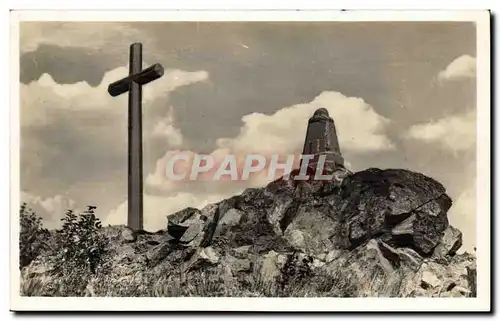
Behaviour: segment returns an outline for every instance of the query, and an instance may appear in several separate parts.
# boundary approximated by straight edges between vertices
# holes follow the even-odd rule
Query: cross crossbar
[[[130,75],[109,85],[108,87],[108,91],[111,96],[115,97],[126,92],[130,90],[130,85],[134,82],[140,85],[144,85],[159,78],[163,76],[164,72],[164,69],[161,64],[157,63],[143,70],[137,74]]]

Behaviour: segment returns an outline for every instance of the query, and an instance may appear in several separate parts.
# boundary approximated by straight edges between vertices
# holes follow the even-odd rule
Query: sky
[[[450,223],[463,232],[464,249],[471,251],[475,245],[476,227],[476,41],[474,24],[467,22],[22,22],[20,27],[21,163],[21,195],[44,219],[44,225],[49,228],[57,227],[66,209],[81,209],[88,205],[97,206],[97,214],[105,224],[125,224],[127,215],[127,96],[111,97],[107,92],[108,85],[128,74],[128,47],[135,42],[142,42],[144,66],[160,62],[165,68],[165,76],[143,87],[144,201],[144,228],[152,231],[165,228],[166,216],[188,206],[201,207],[239,193],[247,187],[265,186],[265,176],[238,182],[176,182],[165,179],[165,163],[177,151],[210,154],[220,157],[229,154],[244,155],[250,153],[300,153],[305,135],[307,120],[317,108],[326,108],[335,122],[343,157],[352,172],[371,168],[402,168],[421,172],[441,182],[454,202],[449,214]]]

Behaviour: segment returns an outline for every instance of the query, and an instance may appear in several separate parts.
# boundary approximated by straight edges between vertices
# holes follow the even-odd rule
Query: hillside
[[[247,189],[241,194],[201,209],[187,208],[168,217],[165,229],[154,233],[142,231],[133,232],[122,225],[95,229],[105,241],[99,249],[99,264],[88,269],[82,264],[64,268],[67,262],[54,260],[55,251],[45,250],[22,269],[21,289],[23,295],[76,296],[337,296],[344,297],[389,296],[406,297],[410,296],[473,297],[476,291],[475,256],[468,253],[456,254],[462,244],[462,233],[448,223],[447,212],[452,202],[439,182],[416,172],[398,169],[383,170],[371,168],[360,172],[336,171],[334,180],[302,182],[279,179],[262,188]],[[52,241],[52,248],[59,246]]]

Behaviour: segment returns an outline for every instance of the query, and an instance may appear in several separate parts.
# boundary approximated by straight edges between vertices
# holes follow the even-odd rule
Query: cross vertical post
[[[129,94],[129,111],[128,145],[129,150],[128,155],[128,225],[133,229],[142,230],[143,224],[143,189],[142,130],[142,86],[133,80],[130,85]],[[139,74],[142,69],[142,44],[136,43],[130,46],[129,69],[129,75]]]
[[[128,193],[128,209],[127,226],[134,230],[143,230],[143,185],[142,132],[142,86],[150,82],[159,78],[163,75],[164,70],[161,64],[155,64],[146,69],[142,70],[142,43],[135,43],[130,46],[129,67],[129,76],[109,85],[108,91],[111,96],[117,96],[128,91]]]

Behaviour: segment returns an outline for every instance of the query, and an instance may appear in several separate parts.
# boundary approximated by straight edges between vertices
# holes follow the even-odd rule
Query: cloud
[[[36,81],[20,85],[21,107],[21,126],[40,125],[50,124],[51,110],[58,109],[78,111],[91,111],[96,113],[119,112],[126,114],[127,98],[126,94],[111,98],[107,90],[109,84],[128,75],[128,67],[119,67],[105,74],[101,83],[95,87],[90,86],[87,82],[80,82],[73,84],[59,84],[48,74],[44,74]],[[161,96],[168,96],[168,93],[180,87],[208,79],[207,71],[188,72],[179,70],[172,70],[166,69],[163,77],[150,83],[143,87],[143,103],[146,104]]]
[[[75,201],[64,195],[56,195],[53,197],[49,197],[44,199],[38,196],[25,192],[21,191],[21,201],[27,203],[28,207],[32,209],[37,215],[43,219],[43,227],[51,229],[60,227],[60,220],[64,217],[67,210],[77,210]]]
[[[439,144],[447,150],[456,151],[466,151],[475,147],[476,141],[476,113],[474,109],[465,113],[442,118],[437,121],[414,125],[410,127],[405,136],[408,139],[418,140],[429,143],[435,144]]]
[[[469,55],[462,55],[454,60],[442,71],[438,75],[438,79],[441,81],[448,81],[457,80],[476,77],[476,58]]]
[[[106,90],[110,83],[127,75],[129,70],[125,67],[121,67],[106,73],[101,83],[94,88],[85,82],[70,84],[57,84],[50,75],[46,74],[28,84],[20,84],[21,109],[20,120],[21,128],[22,168],[31,171],[31,175],[23,175],[30,181],[36,180],[38,174],[48,176],[47,169],[56,172],[60,182],[70,176],[76,179],[75,173],[85,169],[90,170],[86,174],[87,178],[94,174],[99,175],[117,166],[116,161],[120,162],[125,154],[127,134],[127,94],[112,98]],[[170,93],[177,88],[208,79],[207,71],[186,72],[179,70],[166,70],[163,77],[143,87],[143,107],[168,101]],[[182,136],[180,130],[167,123],[167,128],[164,128],[163,137],[175,146],[182,144]],[[145,110],[145,117],[155,117]],[[171,123],[173,114],[169,114],[167,121]],[[149,123],[149,118],[143,120]],[[100,167],[104,170],[99,172]]]
[[[238,136],[234,138],[220,138],[217,143],[220,148],[228,148],[237,153],[247,153],[258,152],[267,154],[274,153],[290,153],[297,150],[302,150],[307,126],[307,119],[319,108],[326,108],[335,123],[341,151],[366,152],[394,149],[394,145],[384,133],[385,126],[389,124],[389,120],[376,113],[372,106],[368,105],[362,98],[348,97],[338,92],[324,91],[311,102],[284,108],[271,115],[267,115],[259,113],[253,113],[242,117],[243,125]]]
[[[165,139],[170,146],[175,148],[181,146],[183,142],[183,137],[181,132],[179,128],[175,127],[174,123],[175,119],[173,107],[170,107],[167,114],[164,118],[158,120],[154,126],[150,135],[153,137]]]
[[[212,195],[194,195],[190,193],[178,193],[168,197],[156,196],[148,194],[144,194],[144,229],[148,231],[155,231],[166,228],[166,218],[168,214],[172,214],[187,207],[202,208],[208,204],[222,200],[224,197],[220,195],[210,194]],[[122,225],[127,223],[128,204],[126,200],[117,207],[118,208],[112,210],[103,220],[103,225]]]

